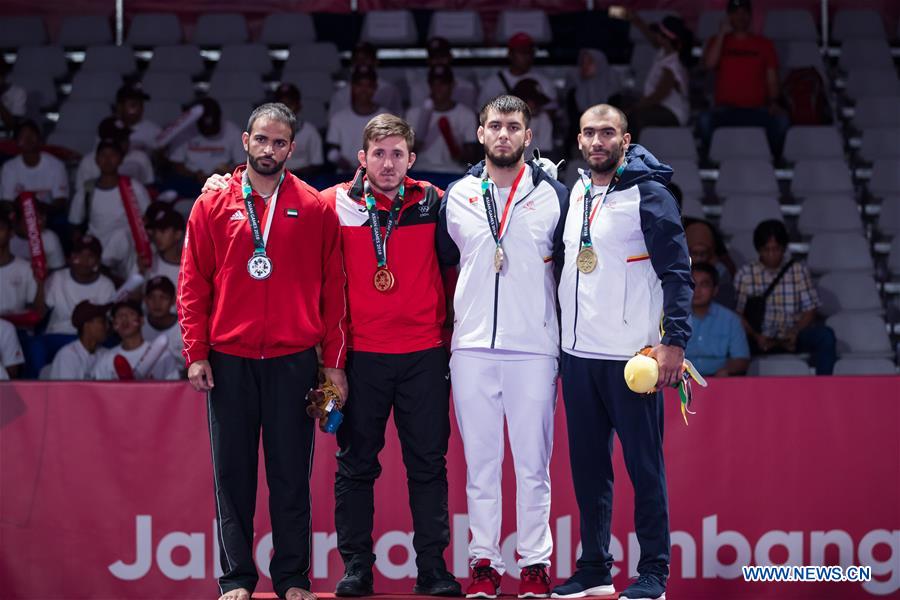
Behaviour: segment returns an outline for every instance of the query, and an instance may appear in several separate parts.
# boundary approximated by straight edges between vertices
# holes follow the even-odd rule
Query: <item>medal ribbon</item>
[[[260,255],[265,257],[265,250],[277,202],[280,186],[284,179],[284,173],[283,171],[269,204],[264,232],[260,232],[260,224],[252,197],[253,192],[247,172],[244,171],[242,179],[242,187],[243,197],[254,244],[254,256]]]
[[[581,235],[581,248],[588,248],[592,247],[592,243],[590,235],[590,228],[595,217],[605,202],[606,198],[618,181],[627,163],[624,163],[617,168],[612,180],[605,190],[598,203],[592,208],[593,203],[591,193],[592,182],[590,176],[587,176],[584,185],[584,210],[583,223]],[[586,177],[586,172],[582,171],[582,179]]]
[[[520,169],[513,183],[506,201],[503,213],[498,224],[497,215],[497,207],[494,201],[491,191],[492,182],[488,178],[486,168],[481,184],[483,199],[488,223],[493,237],[498,248],[500,245],[501,239],[505,232],[504,226],[507,225],[513,200],[517,189],[525,170],[524,164]]]
[[[401,183],[397,196],[391,206],[383,237],[381,231],[381,226],[376,202],[367,178],[364,183],[364,192],[366,207],[369,213],[373,244],[377,261],[378,267],[383,268],[387,263],[387,244],[390,236],[398,220],[399,214],[403,206],[405,190],[405,185]]]

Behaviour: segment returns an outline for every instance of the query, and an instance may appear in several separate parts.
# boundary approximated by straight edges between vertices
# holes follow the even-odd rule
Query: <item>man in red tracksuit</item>
[[[266,104],[253,111],[242,140],[248,157],[246,166],[239,166],[224,190],[205,193],[196,201],[187,226],[179,285],[178,307],[189,379],[197,391],[207,391],[220,557],[223,574],[219,581],[222,600],[248,600],[258,580],[252,552],[259,437],[262,428],[274,551],[269,570],[277,595],[288,600],[312,600],[309,576],[310,521],[309,476],[313,452],[314,422],[305,412],[304,392],[317,385],[316,344],[321,344],[326,374],[347,399],[347,385],[343,369],[347,349],[346,296],[339,223],[333,207],[322,201],[317,192],[283,168],[294,147],[295,115],[282,104]]]
[[[350,351],[346,365],[352,401],[346,405],[344,422],[337,434],[339,448],[335,488],[337,545],[347,570],[335,589],[338,596],[360,596],[373,594],[373,485],[381,470],[377,455],[383,446],[387,419],[393,410],[406,467],[418,573],[414,592],[425,595],[460,596],[461,586],[446,569],[443,554],[449,543],[449,528],[445,456],[450,432],[448,358],[441,336],[446,314],[444,289],[435,249],[435,229],[442,190],[405,176],[415,160],[413,131],[405,121],[391,114],[375,116],[366,126],[358,158],[361,166],[353,180],[321,192],[324,200],[335,207],[341,224],[350,311]]]

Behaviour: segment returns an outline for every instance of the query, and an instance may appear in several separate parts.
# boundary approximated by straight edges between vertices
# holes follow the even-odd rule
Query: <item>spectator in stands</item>
[[[531,78],[523,78],[515,85],[511,94],[520,98],[528,104],[531,114],[530,128],[532,132],[532,140],[528,150],[529,156],[534,149],[538,149],[545,156],[552,154],[554,147],[553,122],[544,108],[551,103],[551,99],[541,91],[540,86],[536,80]]]
[[[284,104],[297,116],[297,133],[295,139],[295,148],[285,166],[297,176],[305,179],[320,172],[324,164],[322,138],[315,125],[301,118],[302,105],[300,89],[289,83],[281,83],[275,93],[274,101]]]
[[[142,328],[142,334],[145,340],[152,342],[160,336],[165,336],[167,343],[167,350],[169,354],[176,363],[180,372],[184,369],[184,359],[182,355],[183,345],[180,328],[174,311],[175,303],[175,285],[165,276],[156,276],[147,282],[144,299],[147,310],[147,317]]]
[[[174,359],[164,347],[161,352],[149,342],[145,341],[142,334],[143,312],[140,303],[129,300],[118,302],[112,307],[112,327],[122,341],[98,359],[93,371],[93,378],[99,380],[133,379],[133,378],[162,380],[167,379],[178,379],[178,369]],[[127,361],[128,367],[116,364],[117,356],[121,356]]]
[[[326,140],[329,147],[327,158],[339,172],[353,172],[358,164],[357,154],[365,126],[373,116],[389,111],[373,101],[377,83],[377,74],[371,66],[362,65],[355,68],[351,78],[351,106],[330,116]]]
[[[13,234],[13,226],[12,213],[9,207],[0,207],[0,283],[0,316],[11,315],[33,309],[41,316],[45,311],[43,283],[35,279],[30,263],[23,259],[14,256],[10,250],[10,241]]]
[[[15,327],[12,323],[0,318],[0,380],[14,379],[18,376],[20,367],[25,361],[23,351],[18,339]]]
[[[692,262],[692,275],[694,283],[694,292],[692,302],[692,324],[693,332],[685,350],[685,355],[704,376],[729,376],[745,374],[750,361],[750,353],[747,340],[740,318],[737,314],[713,300],[716,294],[718,281],[718,271],[713,265],[703,262]]]
[[[77,332],[78,338],[62,347],[56,354],[45,378],[53,380],[79,380],[92,379],[97,360],[109,351],[102,346],[108,335],[109,324],[108,320],[109,304],[95,304],[88,300],[83,300],[77,304],[72,312],[71,323]]]
[[[555,88],[552,82],[532,69],[534,63],[535,51],[533,40],[527,33],[519,32],[512,36],[508,41],[508,56],[509,66],[494,73],[480,83],[479,107],[496,97],[505,94],[511,94],[513,89],[520,80],[530,78],[536,81],[541,92],[551,100],[555,100]],[[552,104],[547,109],[556,106]]]
[[[381,78],[376,78],[373,99],[376,105],[385,107],[385,112],[396,114],[402,114],[403,97],[401,92],[396,85]],[[350,67],[351,73],[360,68],[370,69],[374,72],[378,72],[377,49],[372,44],[365,42],[360,42],[355,47],[352,54]],[[329,121],[338,113],[349,108],[353,103],[352,78],[350,87],[345,86],[335,91],[332,96],[329,103]],[[359,145],[358,135],[355,144]],[[363,131],[361,127],[359,134]]]
[[[42,137],[39,127],[32,119],[20,122],[16,131],[16,142],[22,154],[5,162],[0,170],[0,199],[14,201],[22,192],[32,192],[37,200],[47,203],[53,211],[63,210],[67,203],[69,194],[69,180],[64,164],[58,159],[46,152],[41,151]]]
[[[582,113],[592,106],[606,103],[616,87],[606,56],[602,51],[591,49],[582,49],[579,54],[578,63],[578,75],[574,87],[574,100],[576,113]]]
[[[461,173],[467,161],[472,162],[472,153],[478,151],[476,135],[477,127],[477,118],[474,112],[467,107],[455,101],[453,95],[455,80],[453,72],[449,66],[437,65],[429,69],[428,78],[430,97],[420,106],[413,106],[407,113],[407,122],[411,124],[416,134],[417,141],[416,156],[416,169],[424,172]]]
[[[657,49],[657,53],[644,82],[642,97],[627,112],[633,142],[637,141],[641,130],[649,126],[684,126],[688,121],[690,111],[689,96],[689,79],[686,60],[690,59],[690,52],[693,42],[693,36],[679,17],[667,16],[661,22],[648,26],[636,12],[629,13],[630,20]]]
[[[130,177],[144,185],[152,183],[155,177],[151,160],[146,152],[132,147],[130,141],[131,130],[121,121],[115,117],[109,117],[100,122],[98,129],[98,141],[107,140],[113,141],[121,147],[123,154],[122,162],[119,168],[119,174]],[[96,179],[101,175],[97,164],[95,147],[94,151],[86,154],[79,164],[75,180],[77,190],[83,189],[87,182]]]
[[[161,129],[159,125],[144,118],[144,102],[150,98],[138,83],[131,83],[123,86],[118,90],[116,96],[115,115],[130,131],[130,142],[132,148],[149,153],[156,148],[155,140]]]
[[[218,102],[211,98],[204,98],[196,102],[203,107],[203,114],[196,123],[197,133],[170,151],[169,158],[177,174],[182,177],[180,193],[184,197],[198,196],[203,183],[210,174],[217,172],[231,172],[236,165],[246,158],[241,141],[241,131],[235,124],[223,119],[221,108]]]
[[[789,237],[782,221],[768,220],[757,225],[753,235],[754,245],[759,254],[759,260],[741,267],[734,278],[737,295],[737,312],[743,315],[743,324],[754,353],[791,352],[811,353],[817,374],[831,374],[836,360],[835,336],[831,328],[816,322],[816,309],[821,305],[807,265],[793,259],[784,261]],[[766,292],[773,282],[777,282],[767,296]]]
[[[780,156],[785,135],[790,124],[787,114],[779,104],[778,60],[774,44],[767,38],[750,32],[752,7],[750,0],[729,0],[727,6],[727,18],[723,22],[718,34],[709,41],[704,51],[704,64],[707,69],[716,72],[715,106],[700,115],[698,122],[699,133],[704,144],[708,148],[714,129],[723,126],[765,126],[771,151],[776,156]]]
[[[431,37],[426,44],[428,54],[426,64],[429,70],[438,66],[452,68],[452,56],[450,42],[442,37]],[[474,109],[478,94],[473,82],[461,77],[455,77],[453,86],[452,97],[454,101],[470,109]],[[410,70],[408,80],[410,91],[410,107],[418,107],[425,101],[429,90],[418,71]]]
[[[714,297],[715,301],[729,309],[734,309],[736,301],[736,293],[734,287],[732,272],[729,267],[730,261],[727,257],[727,250],[720,234],[716,228],[706,220],[691,218],[685,218],[685,232],[692,263],[704,263],[712,265],[717,270],[717,291]]]
[[[23,88],[12,83],[8,78],[10,68],[8,63],[0,57],[0,121],[5,128],[9,130],[14,130],[18,121],[26,116],[27,106],[27,92]]]
[[[35,206],[40,233],[48,270],[53,271],[64,267],[66,263],[66,258],[58,235],[53,231],[46,228],[46,220],[49,207],[44,202],[36,201]],[[21,204],[17,202],[14,210],[15,222],[14,235],[10,242],[10,248],[13,255],[28,261],[31,261],[31,251]]]
[[[155,250],[152,264],[145,275],[148,280],[161,276],[167,278],[174,286],[178,281],[186,225],[184,217],[179,213],[170,207],[161,203],[156,203],[148,209],[145,217],[147,230]]]

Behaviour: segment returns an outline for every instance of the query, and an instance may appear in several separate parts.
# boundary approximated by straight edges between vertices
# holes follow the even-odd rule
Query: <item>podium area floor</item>
[[[385,593],[383,594],[376,594],[369,596],[365,596],[364,599],[383,600],[435,600],[436,597],[432,596],[417,595],[410,593],[405,594],[403,593]],[[257,592],[252,595],[251,600],[277,600],[278,596],[274,593],[265,593]],[[334,593],[315,592],[317,597],[322,600],[332,600],[337,598]],[[594,598],[598,600],[615,600],[618,596],[618,591],[615,594],[603,596],[590,596],[587,598]],[[516,594],[500,594],[497,598],[510,599],[517,598]]]

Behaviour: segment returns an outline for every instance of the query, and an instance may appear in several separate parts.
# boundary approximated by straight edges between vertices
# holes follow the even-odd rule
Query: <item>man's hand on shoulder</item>
[[[205,181],[201,193],[214,192],[226,189],[229,181],[232,176],[229,172],[223,175],[215,174],[210,175]]]

